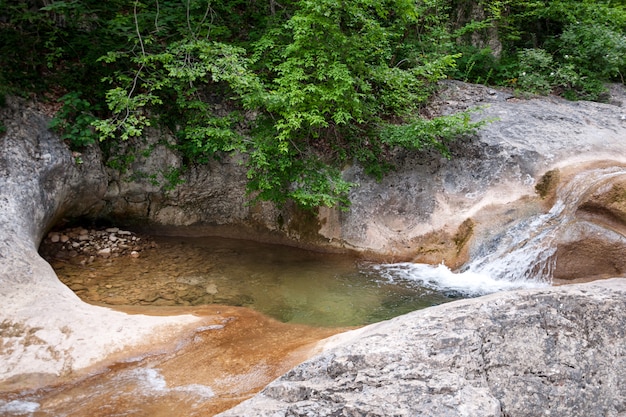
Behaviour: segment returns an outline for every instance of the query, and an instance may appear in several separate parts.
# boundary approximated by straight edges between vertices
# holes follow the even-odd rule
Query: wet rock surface
[[[566,281],[591,279],[626,275],[626,173],[616,172],[614,176],[607,180],[599,181],[595,184],[580,197],[572,221],[561,232],[557,243],[556,262],[554,274],[554,279]]]
[[[78,163],[66,145],[47,129],[47,119],[34,109],[17,99],[8,99],[6,107],[0,109],[0,116],[7,130],[0,137],[0,303],[3,307],[0,312],[0,388],[38,385],[59,378],[65,377],[113,356],[126,348],[129,355],[135,346],[149,344],[162,347],[172,342],[174,335],[186,332],[200,319],[189,315],[174,317],[151,317],[140,315],[129,315],[84,303],[68,288],[59,281],[51,267],[36,253],[39,243],[46,233],[63,215],[76,216],[96,210],[106,188],[106,179],[98,152],[94,148],[83,153],[82,164]]]
[[[0,416],[107,417],[118,416],[155,417],[209,417],[230,408],[253,395],[270,382],[311,355],[310,350],[317,341],[340,331],[340,329],[313,329],[309,327],[283,324],[248,309],[222,306],[205,306],[200,308],[127,308],[130,314],[167,314],[172,315],[191,312],[208,319],[196,332],[178,341],[176,349],[172,352],[159,351],[152,355],[142,354],[109,366],[99,372],[90,373],[87,377],[63,383],[56,382],[53,387],[7,392],[0,389]]]
[[[314,416],[319,417],[342,416],[434,416],[533,417],[544,415],[580,417],[621,416],[626,410],[626,303],[626,279],[616,279],[601,282],[540,290],[512,292],[456,302],[416,312],[331,338],[324,353],[293,369],[271,384],[255,397],[220,415],[224,417],[245,416],[270,417]]]

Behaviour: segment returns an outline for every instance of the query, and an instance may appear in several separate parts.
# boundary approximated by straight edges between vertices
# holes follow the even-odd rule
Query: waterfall
[[[569,181],[558,188],[556,201],[549,212],[520,219],[503,231],[499,231],[485,241],[480,243],[472,259],[458,272],[453,272],[444,265],[435,266],[413,263],[381,264],[378,268],[389,280],[409,280],[421,285],[441,291],[453,291],[465,296],[475,296],[510,289],[539,287],[551,285],[556,259],[558,237],[567,224],[573,221],[577,208],[592,190],[618,176],[626,174],[626,168],[615,166],[579,172]]]

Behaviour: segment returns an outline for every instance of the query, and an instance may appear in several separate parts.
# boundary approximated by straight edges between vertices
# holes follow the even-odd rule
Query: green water
[[[318,253],[290,247],[223,238],[153,237],[159,248],[144,251],[139,259],[129,258],[97,259],[91,264],[81,265],[65,261],[52,263],[60,279],[86,301],[106,305],[128,305],[189,306],[207,304],[221,304],[248,307],[284,322],[299,323],[320,326],[352,326],[373,323],[419,309],[442,303],[453,299],[445,294],[426,289],[409,282],[390,282],[369,264],[350,256]]]

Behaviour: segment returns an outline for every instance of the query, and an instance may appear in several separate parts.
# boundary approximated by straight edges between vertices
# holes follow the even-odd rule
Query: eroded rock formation
[[[83,303],[73,292],[59,281],[51,267],[37,253],[39,243],[49,227],[63,215],[87,213],[104,195],[107,180],[97,154],[83,154],[83,165],[77,165],[69,149],[47,129],[47,121],[40,113],[18,101],[10,101],[7,108],[3,109],[3,118],[7,131],[0,139],[0,306],[0,388],[32,387],[72,373],[118,354],[129,355],[134,347],[151,343],[155,346],[172,340],[171,336],[185,330],[185,326],[197,322],[197,318],[190,316],[166,317],[150,317],[138,315],[128,315]]]
[[[555,278],[568,280],[577,279],[588,279],[594,277],[604,277],[621,276],[626,274],[626,174],[616,174],[616,176],[593,186],[583,197],[578,205],[574,219],[567,229],[563,231],[558,247],[556,258]]]
[[[327,343],[325,352],[295,368],[271,384],[255,397],[224,413],[219,417],[365,416],[372,417],[395,416],[429,416],[534,417],[542,415],[579,417],[620,416],[626,412],[626,279],[617,279],[542,290],[520,291],[455,302],[419,311],[331,338]]]

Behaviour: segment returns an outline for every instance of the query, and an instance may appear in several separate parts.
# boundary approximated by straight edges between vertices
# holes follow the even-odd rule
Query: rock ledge
[[[613,279],[593,283],[499,294],[451,303],[416,312],[334,337],[327,341],[322,354],[295,368],[268,386],[261,394],[218,416],[225,417],[241,416],[274,417],[301,416],[431,416],[534,417],[543,415],[582,416],[626,416],[626,279]]]

